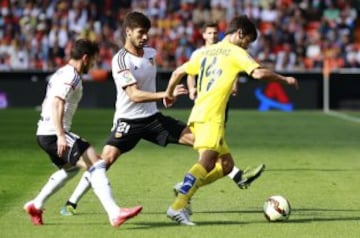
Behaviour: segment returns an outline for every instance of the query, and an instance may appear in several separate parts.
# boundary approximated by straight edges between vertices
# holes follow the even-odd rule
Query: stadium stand
[[[201,24],[210,19],[219,22],[220,36],[224,35],[227,22],[236,15],[245,14],[255,21],[259,29],[260,37],[251,48],[250,52],[254,57],[266,62],[267,66],[277,70],[309,70],[322,68],[325,56],[331,58],[333,68],[355,68],[360,66],[360,40],[359,1],[333,0],[246,0],[242,1],[230,0],[94,0],[0,0],[0,70],[51,70],[65,63],[72,44],[77,37],[85,37],[98,41],[100,45],[100,56],[96,66],[101,70],[110,70],[111,56],[123,45],[121,24],[125,13],[136,10],[143,12],[151,18],[153,26],[150,32],[150,45],[158,49],[157,64],[160,69],[169,70],[187,60],[193,51],[203,43],[200,32]]]

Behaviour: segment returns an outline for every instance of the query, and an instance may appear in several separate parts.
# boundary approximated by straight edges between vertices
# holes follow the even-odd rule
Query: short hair
[[[218,28],[218,23],[216,22],[210,21],[208,22],[207,22],[203,25],[202,30],[204,33],[206,29],[209,28]]]
[[[229,24],[227,29],[226,34],[231,34],[235,32],[240,29],[241,29],[243,34],[245,35],[249,35],[253,41],[255,41],[257,37],[257,31],[255,25],[246,15],[241,15],[243,16],[240,16],[233,18]]]
[[[148,30],[150,29],[151,25],[150,19],[142,13],[134,11],[127,14],[124,20],[123,24],[123,28],[126,29],[126,27],[129,27],[131,29],[138,28],[138,27],[147,29]]]
[[[99,51],[99,48],[97,43],[90,40],[81,38],[81,39],[76,40],[70,52],[70,57],[73,59],[77,60],[81,59],[84,55],[89,55],[87,56],[91,57],[95,56]]]

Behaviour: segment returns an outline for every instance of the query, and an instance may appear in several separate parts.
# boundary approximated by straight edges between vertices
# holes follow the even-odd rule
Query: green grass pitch
[[[59,211],[78,181],[80,175],[71,181],[48,201],[44,215],[45,226],[34,227],[22,208],[24,203],[35,195],[55,169],[37,145],[34,136],[39,112],[31,109],[9,109],[0,111],[0,237],[5,238],[92,237],[153,238],[200,238],[263,237],[290,238],[315,237],[320,238],[359,237],[360,231],[360,123],[353,122],[326,115],[318,111],[298,111],[293,113],[245,111],[231,110],[227,129],[227,140],[236,161],[237,167],[253,166],[263,162],[267,167],[262,176],[247,190],[241,190],[227,177],[199,190],[192,201],[193,221],[198,225],[194,227],[179,226],[168,219],[164,213],[173,199],[172,187],[176,182],[181,181],[186,171],[198,159],[195,151],[188,147],[173,145],[163,148],[142,141],[135,150],[122,156],[108,173],[116,199],[122,207],[142,204],[144,208],[141,214],[118,228],[111,227],[105,214],[95,195],[91,192],[84,196],[78,207],[78,215],[71,217],[61,217]],[[99,152],[110,130],[113,110],[90,110],[80,109],[74,120],[73,130],[91,142]],[[292,213],[288,222],[270,223],[265,220],[261,207],[268,196],[277,194],[285,196],[292,204]],[[190,112],[186,110],[168,110],[163,113],[185,120]],[[352,115],[360,118],[360,113],[352,112]]]

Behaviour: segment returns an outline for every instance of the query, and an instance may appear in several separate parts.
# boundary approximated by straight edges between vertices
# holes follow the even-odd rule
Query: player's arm
[[[231,96],[236,96],[238,92],[238,79],[237,77],[233,84],[231,94],[233,95]]]
[[[165,91],[153,92],[144,91],[139,89],[137,85],[138,84],[133,84],[126,87],[125,90],[130,99],[134,102],[138,103],[154,101],[161,100],[165,97],[166,93]],[[174,90],[173,97],[176,97],[180,95],[187,94],[187,89],[183,86],[185,85],[177,85]]]
[[[170,104],[175,100],[174,93],[175,90],[181,79],[186,75],[185,66],[186,63],[182,65],[175,69],[171,75],[166,91],[165,100],[168,100]]]
[[[60,157],[64,154],[67,148],[67,144],[66,142],[64,126],[63,127],[64,110],[65,100],[57,96],[55,96],[52,103],[52,119],[56,130],[57,140],[57,152]]]
[[[139,89],[137,84],[133,84],[126,86],[124,90],[125,90],[131,101],[135,102],[136,103],[140,103],[154,101],[160,100],[165,97],[165,93],[164,91],[158,92],[152,92],[144,91]]]
[[[298,89],[298,84],[297,80],[293,77],[284,76],[276,73],[266,68],[260,67],[259,67],[255,69],[249,74],[255,79],[269,81],[279,82],[285,84],[293,86],[297,89]]]
[[[197,91],[196,90],[196,77],[193,75],[188,75],[187,78],[187,87],[189,91],[189,97],[191,100],[195,100]]]

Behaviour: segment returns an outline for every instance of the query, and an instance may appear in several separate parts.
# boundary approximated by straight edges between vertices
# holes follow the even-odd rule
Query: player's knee
[[[113,156],[105,156],[107,157],[102,157],[102,158],[104,161],[106,165],[106,169],[109,169],[116,160],[117,158]]]
[[[105,147],[101,155],[101,159],[103,159],[106,165],[106,166],[108,170],[117,159],[120,155],[121,154],[119,150],[114,147]]]

